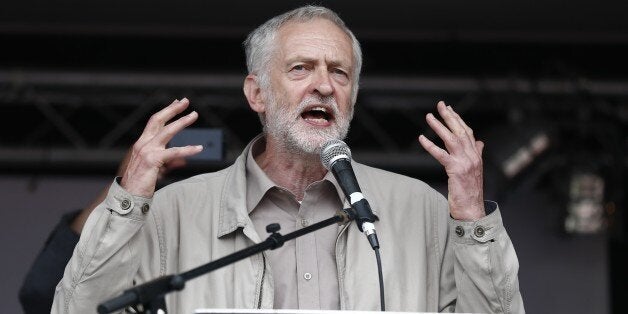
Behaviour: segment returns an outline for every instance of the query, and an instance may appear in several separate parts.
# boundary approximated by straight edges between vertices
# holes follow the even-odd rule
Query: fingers
[[[203,145],[187,145],[189,146],[177,147],[173,147],[166,149],[163,153],[162,157],[165,164],[172,160],[191,156],[201,152],[203,149]]]
[[[439,147],[432,142],[423,135],[420,135],[418,139],[423,148],[440,163],[445,166],[449,163],[450,155],[443,149]]]
[[[189,101],[186,97],[179,101],[176,100],[168,106],[153,115],[150,119],[149,124],[153,123],[157,123],[163,125],[173,118],[177,115],[184,111],[189,105]]]
[[[475,149],[474,145],[473,132],[453,109],[451,106],[447,106],[443,101],[439,101],[437,105],[437,109],[440,115],[443,119],[455,137],[457,137],[456,141],[462,144],[466,149],[470,148]]]
[[[176,100],[168,106],[151,116],[142,134],[138,140],[133,146],[130,159],[121,182],[122,187],[130,193],[134,195],[149,197],[153,195],[155,189],[156,183],[160,176],[159,171],[172,160],[184,158],[200,152],[202,149],[202,145],[179,147],[166,148],[167,143],[171,140],[173,136],[186,127],[192,124],[198,117],[197,112],[192,112],[169,123],[168,122],[184,111],[189,106],[189,101],[185,98],[180,101]]]
[[[426,116],[426,120],[428,124],[441,139],[445,145],[445,148],[451,153],[464,153],[476,155],[479,153],[475,144],[475,139],[473,135],[473,131],[463,120],[458,113],[455,112],[451,106],[447,106],[443,101],[439,101],[437,105],[437,109],[445,124],[440,121],[431,113]]]
[[[154,115],[149,122],[157,123],[161,126],[155,135],[145,145],[154,148],[159,152],[154,154],[160,165],[166,165],[172,160],[178,158],[182,159],[190,155],[196,154],[202,150],[202,145],[192,146],[165,148],[167,144],[176,134],[196,121],[198,117],[198,113],[194,111],[164,126],[168,121],[179,113],[188,106],[189,102],[185,97],[180,103],[175,102]]]
[[[198,113],[195,111],[193,111],[188,114],[172,122],[167,125],[155,135],[153,140],[160,145],[165,145],[178,133],[182,130],[196,121],[198,117]]]
[[[450,152],[457,151],[460,145],[456,142],[458,141],[457,137],[445,126],[431,113],[426,114],[426,121],[433,131],[442,139],[445,146]]]
[[[457,120],[456,116],[455,116],[451,107],[445,105],[444,101],[439,101],[437,105],[437,110],[453,134],[460,136],[464,135],[466,132],[462,126]]]
[[[169,121],[177,115],[184,111],[189,105],[189,101],[186,97],[181,100],[176,100],[166,107],[151,116],[138,142],[143,142],[152,139],[164,126]]]
[[[473,139],[474,134],[473,131],[465,122],[459,115],[459,114],[455,112],[451,106],[447,106],[447,107],[449,110],[455,117],[458,123],[463,127],[467,134],[468,135]]]
[[[442,140],[445,146],[443,150],[421,134],[419,141],[424,148],[435,158],[444,165],[453,158],[467,158],[476,159],[475,155],[481,158],[484,145],[481,141],[476,141],[472,130],[453,109],[451,106],[447,106],[443,101],[439,101],[437,105],[437,109],[445,124],[440,121],[431,113],[426,115],[426,121],[431,128]]]

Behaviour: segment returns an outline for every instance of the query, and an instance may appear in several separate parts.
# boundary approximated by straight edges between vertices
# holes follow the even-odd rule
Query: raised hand
[[[160,175],[160,170],[169,163],[198,153],[202,151],[202,145],[166,148],[167,143],[171,140],[173,136],[198,119],[198,114],[194,111],[169,123],[168,122],[187,108],[190,102],[185,98],[180,101],[176,100],[168,106],[151,116],[142,134],[133,146],[129,162],[121,181],[121,185],[125,190],[133,195],[151,198],[155,190],[156,183]]]
[[[477,220],[485,216],[483,196],[483,173],[482,160],[483,142],[475,140],[472,130],[450,106],[446,106],[441,100],[437,105],[437,110],[447,126],[442,123],[431,113],[427,114],[426,119],[428,124],[443,141],[445,149],[439,147],[423,135],[420,135],[418,140],[425,150],[443,165],[448,176],[448,199],[451,215],[454,219],[470,221]]]

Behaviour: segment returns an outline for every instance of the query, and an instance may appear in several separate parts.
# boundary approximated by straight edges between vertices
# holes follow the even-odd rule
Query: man
[[[194,112],[168,123],[188,107],[188,99],[178,100],[151,117],[143,133],[136,143],[124,176],[113,183],[105,201],[90,215],[76,250],[57,289],[52,312],[73,313],[92,312],[97,304],[131,286],[161,275],[182,272],[251,245],[265,238],[264,226],[272,222],[280,222],[284,233],[324,219],[347,204],[334,177],[324,169],[319,160],[320,146],[330,138],[344,138],[347,134],[357,93],[361,54],[357,40],[334,13],[324,8],[307,6],[273,18],[251,33],[245,43],[249,74],[244,81],[244,92],[252,110],[259,114],[264,128],[263,135],[254,139],[231,167],[218,172],[193,177],[155,192],[155,184],[160,167],[171,159],[193,155],[201,150],[200,146],[165,148],[172,136],[195,121],[198,115]],[[445,124],[429,114],[426,121],[444,141],[445,149],[439,148],[423,136],[418,139],[421,145],[443,164],[448,175],[449,201],[420,181],[354,163],[357,178],[365,195],[380,218],[376,224],[382,249],[387,310],[408,311],[524,312],[517,277],[518,266],[515,252],[502,224],[496,204],[483,201],[481,156],[483,144],[475,140],[471,130],[452,108],[440,102],[437,109]],[[371,247],[353,223],[338,227],[330,227],[287,243],[282,248],[244,260],[189,282],[183,292],[168,295],[166,300],[172,313],[190,313],[196,308],[277,308],[379,310],[377,271]]]

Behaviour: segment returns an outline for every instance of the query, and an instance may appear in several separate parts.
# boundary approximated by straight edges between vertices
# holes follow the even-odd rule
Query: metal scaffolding
[[[201,74],[172,73],[38,71],[0,70],[0,111],[5,119],[0,147],[0,163],[3,169],[44,169],[81,170],[112,169],[141,132],[149,116],[176,98],[188,97],[191,101],[191,108],[199,112],[199,120],[195,126],[219,128],[225,133],[226,151],[225,160],[208,166],[218,168],[231,163],[250,139],[261,131],[257,117],[249,108],[241,91],[244,75],[215,73]],[[424,114],[434,110],[436,101],[443,99],[455,106],[480,134],[489,135],[494,126],[504,124],[524,127],[531,122],[552,126],[584,123],[579,127],[595,124],[614,128],[625,143],[625,127],[628,116],[628,81],[617,80],[563,79],[546,79],[506,78],[370,76],[362,79],[355,117],[348,141],[360,161],[385,168],[439,170],[439,165],[417,146],[416,137],[421,133],[433,136],[424,123]]]

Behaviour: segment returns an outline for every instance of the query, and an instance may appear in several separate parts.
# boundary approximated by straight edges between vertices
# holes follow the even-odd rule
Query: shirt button
[[[481,226],[477,226],[474,230],[474,234],[476,237],[480,237],[480,238],[484,236],[485,234],[485,229]]]
[[[301,219],[301,225],[304,227],[308,226],[309,224],[308,220],[306,219]]]
[[[128,210],[130,208],[131,204],[130,200],[128,199],[123,199],[120,205],[123,210]]]
[[[150,207],[147,203],[144,203],[141,208],[142,213],[147,214],[150,208]]]
[[[461,226],[457,226],[455,229],[455,232],[458,237],[460,237],[464,236],[464,230]]]
[[[312,278],[312,274],[310,273],[305,273],[304,275],[304,279],[308,281]]]

